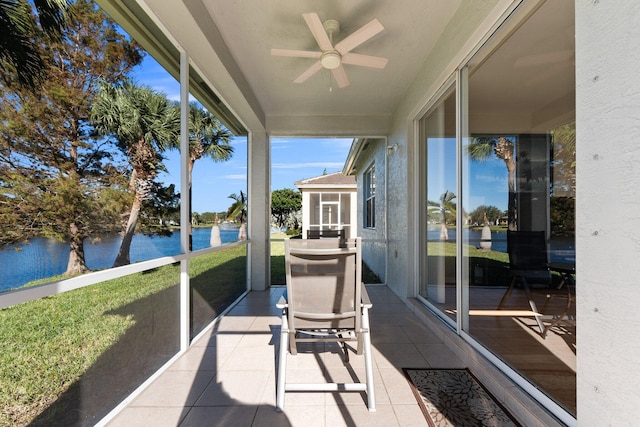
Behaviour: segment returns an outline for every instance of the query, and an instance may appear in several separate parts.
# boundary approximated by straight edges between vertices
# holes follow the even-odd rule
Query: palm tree
[[[143,202],[152,197],[152,182],[163,168],[161,152],[178,146],[180,127],[179,110],[171,104],[165,95],[154,91],[150,88],[136,85],[128,80],[122,85],[114,86],[103,83],[92,108],[91,119],[98,132],[115,135],[119,149],[125,154],[132,169],[129,186],[134,198],[123,233],[121,245],[113,267],[130,264],[130,246],[136,227]]]
[[[554,173],[553,192],[555,196],[558,187],[563,188],[565,192],[575,194],[576,184],[575,174],[576,162],[576,133],[575,120],[549,131],[552,137],[553,151],[553,161]]]
[[[189,151],[188,172],[189,204],[191,207],[192,174],[195,161],[203,157],[208,157],[215,162],[221,162],[229,160],[232,156],[233,152],[233,148],[229,143],[232,134],[223,128],[219,120],[207,110],[201,107],[196,102],[191,102],[189,106]],[[191,250],[192,242],[192,235],[190,227],[189,236],[189,245]]]
[[[233,148],[229,143],[232,134],[224,128],[218,119],[205,109],[201,107],[195,102],[191,102],[189,106],[189,176],[190,178],[189,187],[191,187],[191,177],[195,161],[203,157],[208,157],[215,162],[221,162],[229,160],[232,156],[233,152]]]
[[[494,152],[496,157],[503,160],[508,172],[508,229],[513,231],[517,229],[517,214],[515,182],[515,173],[516,165],[515,161],[514,144],[511,140],[506,137],[477,137],[471,138],[471,142],[466,147],[467,152],[471,159],[477,161],[485,161],[489,159]]]
[[[227,219],[228,219],[240,222],[240,226],[238,234],[238,240],[246,240],[247,237],[246,232],[247,204],[247,199],[245,194],[241,190],[239,195],[234,193],[227,197],[234,200],[234,202],[228,210],[227,213]]]
[[[24,86],[34,88],[38,86],[42,78],[42,74],[45,64],[38,51],[37,47],[32,44],[32,35],[36,30],[36,19],[32,12],[32,8],[30,2],[26,0],[1,0],[0,5],[0,68],[5,69],[10,68],[15,69],[18,77],[18,82]],[[68,18],[69,6],[68,0],[32,0],[37,13],[37,18],[44,33],[53,40],[59,40]]]
[[[440,236],[440,240],[444,241],[448,240],[447,215],[456,217],[456,204],[452,201],[456,198],[455,194],[446,190],[440,197],[438,202],[428,202],[429,207],[427,208],[440,214],[440,221],[441,225]]]

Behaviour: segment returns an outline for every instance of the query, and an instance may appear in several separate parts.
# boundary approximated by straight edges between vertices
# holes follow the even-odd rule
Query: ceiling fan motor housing
[[[322,65],[325,69],[335,69],[341,65],[341,56],[338,52],[334,50],[329,50],[331,51],[326,51],[322,53],[320,61]]]
[[[331,39],[333,35],[338,34],[340,30],[340,26],[338,20],[329,19],[325,21],[324,20],[323,27]]]

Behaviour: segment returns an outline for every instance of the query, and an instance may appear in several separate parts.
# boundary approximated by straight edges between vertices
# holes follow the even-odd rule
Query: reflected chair
[[[501,309],[509,298],[515,286],[520,283],[525,292],[530,306],[541,332],[544,337],[545,329],[541,315],[532,297],[530,285],[538,284],[542,284],[548,287],[551,285],[551,273],[549,269],[549,264],[546,237],[544,231],[507,231],[507,249],[509,257],[509,268],[512,279],[509,287],[500,301],[498,308]]]
[[[368,311],[372,306],[362,281],[361,238],[351,239],[305,239],[285,240],[286,293],[276,305],[282,309],[282,320],[276,391],[276,406],[281,412],[284,408],[285,391],[366,391],[369,411],[375,411],[371,346]],[[290,383],[286,381],[287,357],[298,355],[298,344],[307,342],[342,343],[346,365],[349,361],[349,342],[356,342],[356,354],[364,356],[365,368],[365,382],[341,383],[320,383],[310,384]],[[312,352],[324,348],[314,346]]]

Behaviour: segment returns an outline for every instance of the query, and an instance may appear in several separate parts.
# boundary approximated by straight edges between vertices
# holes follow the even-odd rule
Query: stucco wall
[[[640,25],[640,3],[635,0],[615,1],[576,1],[577,202],[576,210],[577,310],[578,327],[577,380],[578,421],[580,426],[630,426],[638,424],[640,368],[640,264],[638,260],[640,253],[640,145],[638,139],[640,131]]]
[[[369,146],[363,153],[359,160],[357,167],[357,211],[358,235],[362,238],[363,254],[363,260],[372,271],[378,275],[383,284],[386,280],[386,245],[384,199],[385,201],[386,179],[385,173],[386,163],[386,139],[372,139]],[[375,228],[363,228],[364,202],[363,174],[375,163],[376,193],[376,201]]]

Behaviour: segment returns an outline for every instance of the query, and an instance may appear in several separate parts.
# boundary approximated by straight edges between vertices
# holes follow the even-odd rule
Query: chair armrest
[[[284,296],[281,296],[279,300],[276,304],[276,307],[280,309],[283,309],[287,307],[288,305],[288,303]]]
[[[363,281],[363,283],[361,283],[361,296],[362,306],[367,309],[372,308],[372,304],[365,286]]]

